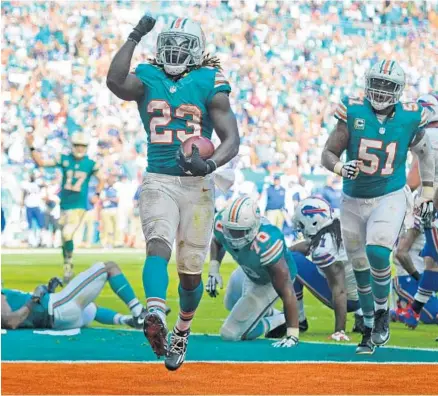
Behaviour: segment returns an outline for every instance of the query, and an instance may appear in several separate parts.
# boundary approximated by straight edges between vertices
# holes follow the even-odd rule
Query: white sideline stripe
[[[387,365],[438,365],[438,362],[401,361],[400,362],[390,361],[386,362],[358,361],[316,361],[312,360],[292,361],[230,361],[191,360],[183,362],[186,364],[194,364],[198,363],[215,364],[340,364],[361,365],[365,364],[370,365],[370,364]],[[65,364],[100,364],[104,363],[123,364],[163,364],[163,361],[148,361],[102,360],[57,360],[50,361],[50,360],[45,361],[31,360],[15,360],[11,361],[7,360],[2,360],[2,363],[20,364],[25,363],[44,363]]]

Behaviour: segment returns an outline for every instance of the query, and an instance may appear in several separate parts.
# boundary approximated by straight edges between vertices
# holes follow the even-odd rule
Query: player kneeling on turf
[[[94,320],[102,324],[115,325],[127,325],[133,327],[136,322],[133,318],[139,316],[143,307],[137,299],[131,286],[117,264],[111,261],[97,263],[75,277],[70,282],[61,292],[55,293],[56,286],[61,285],[59,278],[52,278],[47,285],[41,285],[36,288],[33,294],[11,289],[2,289],[1,312],[1,322],[2,328],[12,329],[21,328],[52,328],[58,330],[64,330],[85,327]],[[130,309],[132,316],[123,315],[106,308],[98,307],[94,302],[99,295],[107,281],[114,292]]]
[[[225,253],[229,252],[246,274],[243,294],[233,306],[230,313],[220,331],[222,339],[234,341],[254,339],[262,335],[267,335],[271,330],[280,326],[285,327],[284,336],[281,340],[272,345],[276,347],[292,347],[298,344],[299,335],[297,302],[293,287],[293,283],[296,273],[296,265],[286,246],[283,233],[276,227],[270,224],[267,219],[261,217],[256,202],[247,196],[235,200],[216,216],[214,226],[214,235],[211,246],[211,258],[208,281],[206,290],[211,297],[217,297],[217,287],[222,285],[222,281],[219,271],[220,263]],[[279,297],[283,300],[284,314],[272,315],[272,307]]]
[[[306,240],[292,245],[290,249],[297,266],[297,278],[294,284],[295,290],[299,304],[300,318],[300,329],[307,328],[307,321],[304,314],[303,291],[303,285],[320,301],[335,312],[335,332],[329,337],[336,341],[350,341],[349,337],[345,333],[347,312],[355,312],[355,323],[353,331],[361,333],[364,327],[362,311],[360,307],[356,284],[352,264],[347,258],[343,245],[339,219],[333,215],[333,209],[327,201],[317,197],[309,197],[300,202],[295,211],[293,220],[297,229],[302,232]],[[310,261],[304,256],[310,255]]]

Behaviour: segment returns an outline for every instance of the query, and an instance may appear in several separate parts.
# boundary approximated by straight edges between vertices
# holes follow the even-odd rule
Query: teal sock
[[[189,290],[183,289],[180,284],[178,290],[180,302],[180,310],[178,318],[175,326],[180,332],[186,331],[189,329],[194,316],[196,310],[201,300],[203,292],[204,287],[202,279],[200,283],[194,290]]]
[[[114,324],[118,325],[125,324],[124,321],[125,316],[118,313],[110,309],[101,307],[97,307],[96,315],[94,320],[102,324],[110,325],[114,325]]]
[[[385,247],[374,245],[366,245],[366,252],[371,268],[371,285],[374,298],[374,306],[376,312],[378,309],[388,310],[388,299],[390,292],[391,275],[390,258],[391,250]]]
[[[356,279],[358,295],[361,308],[363,312],[365,326],[373,329],[374,323],[374,302],[372,294],[371,285],[371,276],[370,269],[366,269],[361,271],[354,270],[354,274]]]
[[[73,252],[74,248],[74,244],[73,240],[69,241],[65,241],[63,247],[64,253],[65,251],[65,255],[71,255]]]
[[[167,269],[168,261],[159,256],[147,256],[143,269],[143,285],[145,294],[147,301],[147,306],[148,310],[159,310],[164,314],[166,310],[166,297],[169,280]]]
[[[249,333],[245,335],[244,339],[247,340],[253,340],[265,334],[270,330],[269,325],[265,318],[261,320],[257,323],[257,324]]]
[[[136,297],[132,288],[124,274],[120,273],[120,274],[110,277],[108,281],[114,293],[118,295],[121,300],[127,305],[134,317],[135,316],[139,316],[141,312],[142,307],[139,301]]]

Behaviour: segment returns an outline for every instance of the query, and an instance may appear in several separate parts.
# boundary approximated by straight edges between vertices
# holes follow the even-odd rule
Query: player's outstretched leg
[[[383,346],[388,342],[390,337],[389,322],[389,317],[388,298],[390,293],[391,277],[390,258],[391,250],[383,246],[371,245],[367,245],[366,249],[367,255],[371,268],[371,281],[372,291],[374,298],[374,311],[375,309],[374,326],[372,331],[371,340],[375,346]]]
[[[106,268],[108,272],[108,281],[113,292],[125,303],[132,313],[132,320],[129,325],[136,328],[142,328],[143,324],[143,320],[142,316],[145,314],[145,310],[134,293],[132,287],[118,265],[114,262],[110,261],[105,263]]]
[[[126,325],[135,328],[135,324],[133,316],[129,315],[124,315],[105,307],[97,307],[96,313],[94,319],[96,321],[102,324],[111,325]]]
[[[183,364],[187,350],[188,339],[190,332],[190,326],[203,294],[204,286],[200,275],[194,275],[180,274],[180,280],[181,282],[178,289],[180,305],[180,310],[178,318],[170,336],[168,352],[165,361],[165,365],[167,369],[173,371],[178,369]]]

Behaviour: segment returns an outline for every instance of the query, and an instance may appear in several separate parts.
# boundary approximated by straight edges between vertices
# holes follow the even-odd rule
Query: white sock
[[[282,313],[271,316],[263,318],[268,323],[269,327],[268,331],[273,329],[279,326],[284,323],[285,323],[285,317],[283,313]]]
[[[375,311],[381,310],[385,310],[385,312],[388,308],[388,301],[386,301],[386,302],[382,304],[377,304],[379,303],[374,302],[374,305]]]
[[[304,307],[303,299],[299,300],[298,300],[299,318],[299,322],[303,322],[306,318],[305,314]]]

